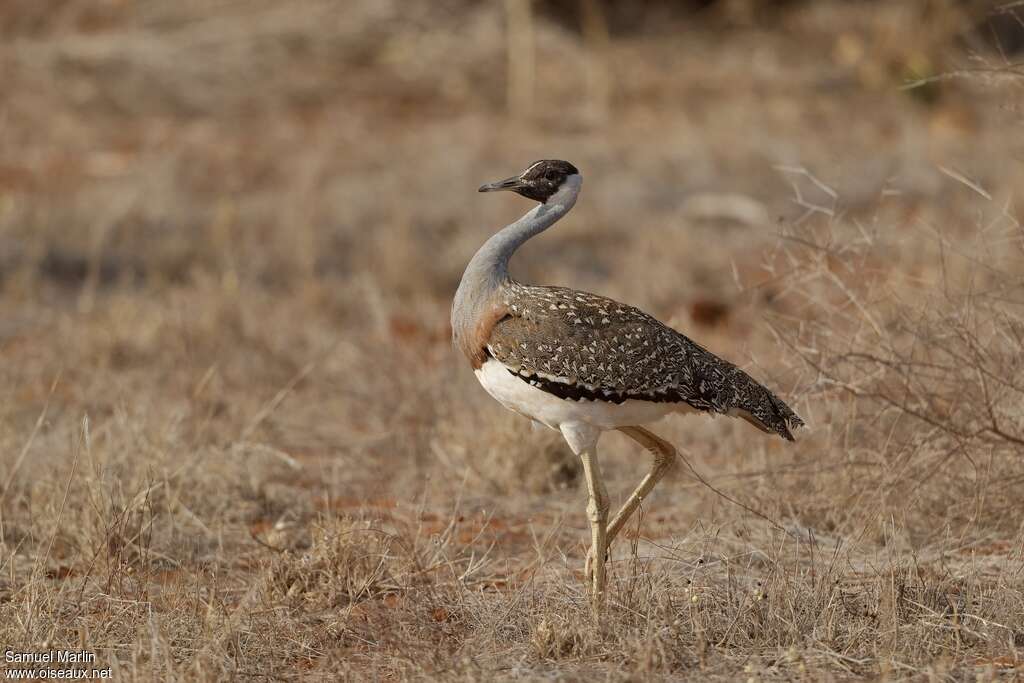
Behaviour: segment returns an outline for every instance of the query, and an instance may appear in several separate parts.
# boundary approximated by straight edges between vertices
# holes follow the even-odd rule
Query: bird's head
[[[541,203],[545,203],[568,182],[572,180],[578,182],[580,174],[577,168],[567,161],[559,160],[540,160],[531,165],[519,175],[500,181],[483,185],[479,188],[479,192],[490,192],[506,190],[513,191],[523,196]]]

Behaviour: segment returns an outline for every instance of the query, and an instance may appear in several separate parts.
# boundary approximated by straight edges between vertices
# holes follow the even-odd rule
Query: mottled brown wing
[[[565,288],[530,286],[512,283],[504,291],[504,302],[509,313],[493,327],[487,345],[488,353],[530,383],[563,398],[620,402],[631,399],[664,402],[682,402],[698,410],[738,414],[762,429],[792,439],[788,429],[803,423],[784,403],[734,365],[722,360],[685,336],[638,309],[601,296]]]

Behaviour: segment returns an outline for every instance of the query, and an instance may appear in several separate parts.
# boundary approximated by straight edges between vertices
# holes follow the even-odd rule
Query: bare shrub
[[[780,339],[805,363],[808,396],[834,398],[836,402],[807,402],[808,410],[824,421],[844,420],[837,444],[855,444],[856,452],[869,454],[880,467],[857,487],[878,493],[869,499],[905,513],[912,507],[928,514],[933,530],[952,524],[960,534],[982,514],[1006,532],[1018,530],[1018,522],[1006,514],[1013,505],[1013,486],[1019,481],[1024,449],[1024,376],[1018,362],[1024,333],[1024,249],[1019,224],[1009,214],[997,212],[989,226],[957,230],[918,228],[897,240],[877,229],[868,232],[827,219],[794,229],[786,251],[792,284],[788,292],[801,310],[800,326],[777,324]],[[903,273],[880,265],[892,252],[907,254]],[[913,266],[932,257],[936,266],[924,271]],[[846,406],[846,413],[831,414],[827,406]],[[933,514],[942,518],[942,526],[936,528]]]

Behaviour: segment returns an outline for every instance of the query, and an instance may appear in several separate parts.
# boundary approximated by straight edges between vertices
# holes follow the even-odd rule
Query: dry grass
[[[519,679],[1019,679],[1024,651],[1024,373],[1024,234],[1013,202],[1022,183],[1021,74],[968,30],[976,18],[960,3],[800,3],[761,16],[755,3],[723,3],[692,18],[660,8],[656,25],[615,30],[626,15],[598,2],[525,13],[537,68],[508,85],[505,22],[517,3],[332,3],[16,2],[0,10],[0,238],[0,376],[0,643],[12,648],[87,647],[125,679],[307,678],[492,680]],[[489,231],[526,208],[516,197],[477,198],[474,187],[544,156],[570,158],[588,177],[582,200],[568,221],[526,248],[514,266],[520,278],[595,290],[645,307],[777,388],[811,424],[795,446],[766,438],[739,421],[685,418],[658,426],[686,455],[613,550],[609,610],[595,623],[580,579],[586,532],[578,465],[553,433],[537,431],[488,400],[448,343],[447,307],[464,263]],[[601,442],[612,496],[624,496],[647,468],[646,455],[614,433]],[[916,90],[899,86],[946,73]]]

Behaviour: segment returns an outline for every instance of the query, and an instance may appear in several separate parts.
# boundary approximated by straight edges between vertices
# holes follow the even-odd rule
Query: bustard
[[[469,360],[482,387],[504,407],[561,432],[571,449],[581,458],[589,494],[587,511],[593,537],[585,567],[595,606],[599,609],[605,592],[607,548],[634,511],[669,468],[676,454],[675,447],[642,426],[673,412],[720,413],[740,417],[766,433],[793,440],[791,431],[804,422],[779,398],[740,369],[638,309],[598,295],[560,287],[524,285],[508,275],[509,258],[527,240],[548,228],[573,208],[583,179],[574,165],[558,159],[535,162],[520,175],[480,187],[479,192],[511,190],[540,204],[487,240],[469,262],[454,298],[451,319],[454,343]],[[596,446],[602,432],[616,428],[654,454],[653,467],[608,524],[609,499],[601,475]]]

